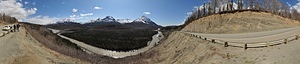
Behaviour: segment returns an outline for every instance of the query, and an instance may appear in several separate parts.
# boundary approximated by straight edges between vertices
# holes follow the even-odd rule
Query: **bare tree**
[[[226,7],[226,11],[229,11],[230,7],[230,3],[229,5],[227,1]]]
[[[300,21],[300,13],[296,10],[298,9],[293,8],[292,11],[291,15],[292,19]]]
[[[205,3],[203,4],[202,8],[197,7],[195,11],[190,15],[186,21],[190,22],[197,19],[216,13],[226,11],[223,13],[230,13],[234,11],[235,9],[233,4],[234,2],[235,1],[238,3],[238,7],[237,10],[241,11],[241,10],[245,11],[246,10],[255,11],[253,10],[257,11],[255,12],[266,11],[273,14],[280,15],[280,16],[293,19],[298,20],[300,21],[300,14],[296,9],[290,10],[288,6],[283,2],[278,1],[280,0],[209,0],[211,2]],[[290,12],[291,11],[293,12]]]
[[[250,2],[249,3],[250,9],[253,9],[254,7],[254,3],[253,5],[254,1],[255,0],[249,0]]]
[[[260,10],[261,9],[260,0],[254,0],[255,3],[254,8],[256,10]]]
[[[262,6],[264,11],[270,11],[270,8],[269,10],[270,6],[269,1],[271,0],[262,0],[263,2],[263,6]]]
[[[1,20],[6,21],[5,18],[5,14],[4,12],[2,17],[3,19]]]
[[[203,10],[202,8],[203,12],[203,15],[201,16],[205,16],[206,14],[206,4],[204,2],[203,6]]]
[[[218,4],[219,6],[218,1],[219,0],[211,0],[212,4],[211,5],[213,9],[212,8],[214,14],[215,12],[216,14],[216,9]]]
[[[208,4],[208,13],[209,15],[212,14],[212,9],[213,11],[210,1]]]
[[[227,10],[224,10],[227,8],[224,6],[222,6],[222,12]]]
[[[238,10],[242,10],[243,8],[243,4],[242,0],[238,0]]]
[[[246,7],[243,9],[249,9],[249,0],[243,0],[243,7]]]
[[[233,5],[234,1],[232,0],[230,0],[230,4],[229,2],[230,6],[230,11],[233,11],[234,9]]]

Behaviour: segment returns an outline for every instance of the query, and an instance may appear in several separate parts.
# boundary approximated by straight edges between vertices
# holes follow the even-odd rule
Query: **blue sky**
[[[41,21],[44,19],[53,21],[53,19],[57,20],[58,19],[68,18],[75,19],[76,22],[80,22],[82,23],[99,18],[103,18],[106,16],[112,16],[117,19],[129,19],[133,20],[142,16],[143,15],[145,15],[155,22],[160,25],[175,25],[182,24],[187,16],[187,12],[191,12],[192,11],[194,6],[200,6],[204,2],[208,0],[15,0],[23,5],[20,7],[23,8],[26,12],[32,11],[35,13],[29,14],[28,14],[26,18],[20,18],[24,21],[40,23],[44,23]],[[299,2],[296,0],[282,0],[280,1],[288,2],[293,6]],[[38,21],[33,21],[35,20],[40,20]],[[48,22],[50,21],[46,21],[44,22]],[[146,12],[147,14],[144,13]]]

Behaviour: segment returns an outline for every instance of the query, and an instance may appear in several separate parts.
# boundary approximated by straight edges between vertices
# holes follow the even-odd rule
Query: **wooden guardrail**
[[[193,34],[186,33],[184,33],[189,35],[191,36],[199,38],[205,40],[209,41],[213,43],[225,45],[223,46],[226,47],[230,46],[244,48],[244,49],[251,48],[257,48],[264,47],[268,47],[281,44],[286,44],[291,41],[296,40],[300,39],[299,38],[299,33],[298,35],[290,36],[285,38],[274,40],[262,42],[234,42],[222,40],[211,38],[201,36]]]

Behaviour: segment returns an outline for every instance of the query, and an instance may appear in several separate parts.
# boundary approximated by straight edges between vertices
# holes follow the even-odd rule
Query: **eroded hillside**
[[[0,64],[58,64],[63,63],[72,64],[79,63],[84,64],[88,64],[88,63],[75,58],[70,57],[62,54],[50,49],[38,41],[30,34],[29,34],[27,30],[26,30],[22,27],[20,31],[21,32],[12,32],[2,37],[0,37],[0,51],[1,49],[0,56]],[[1,32],[2,34],[2,31]]]
[[[202,18],[197,20],[190,23],[181,30],[184,31],[190,32],[209,33],[213,33],[217,34],[228,33],[236,33],[253,32],[264,31],[276,29],[285,28],[290,27],[299,26],[300,24],[298,21],[296,21],[281,17],[281,16],[270,14],[272,13],[258,12],[253,12],[247,11],[249,12],[242,12],[223,14],[217,14]]]

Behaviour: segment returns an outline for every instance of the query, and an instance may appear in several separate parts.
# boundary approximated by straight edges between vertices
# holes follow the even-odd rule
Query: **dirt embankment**
[[[12,32],[2,37],[0,37],[0,51],[1,49],[0,56],[0,64],[65,64],[63,63],[69,64],[73,64],[77,63],[82,64],[89,64],[87,63],[77,59],[66,56],[55,51],[49,49],[42,44],[40,43],[33,37],[22,27],[21,28],[19,32]]]
[[[192,32],[205,33],[212,33],[216,34],[229,33],[237,33],[254,32],[272,30],[277,29],[290,27],[299,26],[300,24],[298,21],[291,20],[277,15],[272,15],[271,13],[259,12],[253,12],[247,11],[245,12],[232,13],[224,14],[219,14],[213,15],[206,17],[202,18],[192,22],[182,29],[182,31]]]

